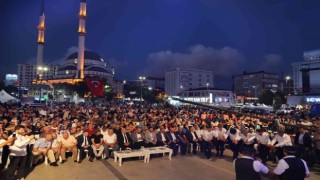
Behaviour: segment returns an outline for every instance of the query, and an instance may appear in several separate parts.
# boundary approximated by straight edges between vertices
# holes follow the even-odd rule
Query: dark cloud
[[[263,57],[263,61],[261,61],[260,66],[259,65],[261,71],[262,70],[263,70],[271,72],[278,72],[280,70],[281,66],[280,66],[283,60],[281,55],[275,54],[268,54]]]
[[[147,66],[145,70],[146,74],[151,74],[155,76],[163,77],[166,70],[177,67],[194,68],[196,69],[211,70],[213,71],[215,76],[229,76],[232,74],[231,72],[237,71],[237,67],[243,65],[245,59],[243,55],[236,49],[229,47],[225,47],[220,49],[216,49],[212,47],[207,47],[203,45],[199,44],[190,47],[187,53],[173,52],[169,50],[157,52],[148,55],[146,62]]]

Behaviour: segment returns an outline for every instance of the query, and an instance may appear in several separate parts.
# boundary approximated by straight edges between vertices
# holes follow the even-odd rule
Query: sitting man
[[[136,132],[131,134],[131,137],[133,141],[133,149],[140,149],[142,145],[143,146],[145,145],[144,141],[145,137],[143,133],[142,132],[142,128],[140,127],[138,127],[136,131]]]
[[[48,157],[50,161],[50,165],[53,166],[58,166],[56,162],[56,161],[53,150],[51,148],[50,150],[51,146],[52,135],[51,134],[47,134],[46,133],[45,138],[41,138],[35,141],[35,143],[32,150],[32,154],[34,155],[34,161],[33,159],[34,164],[38,164],[37,163],[40,159],[44,159],[45,156],[49,156]]]
[[[121,128],[121,133],[117,135],[118,144],[120,149],[123,150],[127,148],[132,148],[132,140],[129,133],[127,133],[125,128],[123,128],[125,127]]]
[[[78,136],[77,139],[77,148],[79,149],[80,153],[80,155],[78,163],[80,164],[86,156],[85,150],[87,150],[88,151],[89,159],[90,162],[93,162],[93,155],[92,146],[91,148],[92,142],[90,141],[90,137],[88,136],[88,132],[89,131],[85,130],[82,135]]]
[[[160,130],[156,135],[157,142],[157,146],[161,146],[168,145],[169,139],[170,139],[168,135],[165,131],[165,129],[163,125],[162,127],[161,125]]]
[[[91,145],[93,152],[93,153],[98,161],[99,160],[100,160],[104,151],[103,142],[103,135],[102,135],[100,130],[96,129],[95,132],[96,133],[92,135],[91,138],[92,145]],[[98,151],[99,149],[99,153]]]
[[[199,138],[193,126],[191,126],[189,130],[189,131],[186,132],[186,136],[190,144],[192,144],[193,148],[193,152],[191,153],[196,154],[197,144],[199,142]]]
[[[112,149],[116,150],[118,148],[117,143],[117,137],[113,130],[114,129],[108,129],[108,133],[104,136],[103,137],[104,148],[104,152],[106,156],[105,159],[108,159],[110,157],[111,153],[110,154],[110,149]]]
[[[77,141],[74,136],[70,136],[67,131],[63,132],[61,140],[61,152],[62,162],[60,163],[65,163],[66,161],[66,153],[67,151],[72,152],[72,154],[74,162],[77,162]]]
[[[59,159],[61,147],[61,142],[60,138],[58,138],[56,133],[52,133],[52,137],[51,150],[53,150],[53,152],[55,156],[55,160]]]
[[[148,131],[146,131],[145,136],[145,145],[148,147],[152,147],[156,146],[157,140],[157,139],[152,126],[150,126]]]

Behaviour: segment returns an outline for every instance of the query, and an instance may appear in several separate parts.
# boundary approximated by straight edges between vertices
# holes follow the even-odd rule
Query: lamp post
[[[286,76],[285,78],[286,82],[285,89],[285,94],[287,95],[288,94],[288,90],[287,81],[291,79],[291,77],[290,76]]]
[[[142,101],[142,94],[143,84],[143,80],[147,79],[145,78],[147,77],[140,76],[139,79],[141,83],[141,88],[140,97],[140,101]]]
[[[256,99],[257,95],[256,86],[252,86],[254,89],[254,96]]]
[[[41,103],[42,93],[42,86],[43,72],[45,72],[49,70],[47,69],[49,68],[40,66],[38,68],[39,72],[38,76],[39,74],[40,84],[40,88],[39,99],[39,103]]]
[[[207,99],[208,105],[210,101],[209,98],[210,100],[209,90],[208,92],[209,83],[206,83],[207,89],[207,93],[208,101]]]

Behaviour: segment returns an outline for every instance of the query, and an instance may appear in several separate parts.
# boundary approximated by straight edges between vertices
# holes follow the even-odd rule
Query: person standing
[[[15,134],[11,135],[10,138],[15,137],[16,139],[13,143],[9,148],[11,153],[10,154],[9,159],[10,157],[10,164],[7,171],[6,175],[8,179],[12,177],[13,177],[14,173],[18,166],[17,179],[24,179],[25,174],[24,174],[27,157],[27,145],[29,144],[30,140],[34,139],[34,135],[28,136],[23,135],[25,134],[24,126],[18,124],[15,128]]]
[[[235,169],[236,175],[236,180],[260,180],[261,178],[261,173],[263,174],[267,174],[269,173],[269,169],[259,161],[255,160],[254,157],[255,153],[255,149],[251,147],[244,147],[242,151],[242,156],[237,158],[233,161],[233,165]]]
[[[296,148],[293,146],[285,146],[283,147],[284,153],[284,158],[280,160],[277,166],[273,171],[273,174],[277,175],[282,180],[304,180],[305,178],[310,176],[310,173],[305,161],[299,158],[295,157],[296,152]]]

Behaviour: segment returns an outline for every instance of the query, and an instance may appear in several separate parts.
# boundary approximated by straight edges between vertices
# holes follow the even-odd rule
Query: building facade
[[[164,90],[165,86],[165,78],[150,77],[146,77],[146,80],[144,80],[143,85],[147,87],[152,87],[150,88]]]
[[[43,79],[44,80],[51,79],[57,74],[59,67],[59,65],[51,65],[49,64],[41,66],[42,70],[43,68],[41,76],[39,76],[38,77],[37,72],[39,68],[36,64],[18,64],[18,81],[19,86],[24,87],[29,87],[31,86],[33,81],[35,80],[39,80]]]
[[[181,94],[181,92],[192,89],[194,89],[206,87],[214,87],[214,78],[213,71],[209,71],[203,70],[194,69],[180,68],[178,66],[178,68],[167,70],[165,74],[165,94],[169,96],[175,96]]]
[[[237,96],[254,97],[256,98],[264,92],[264,91],[269,90],[274,91],[274,92],[278,89],[280,77],[278,74],[268,73],[264,71],[259,71],[257,72],[251,72],[249,73],[245,72],[242,74],[233,76],[233,86],[234,92]]]
[[[199,88],[195,89],[187,90],[183,92],[182,91],[180,98],[181,98],[188,101],[201,103],[216,104],[220,104],[218,105],[224,104],[233,103],[235,99],[234,98],[232,91],[228,90],[212,88]]]
[[[320,92],[320,49],[316,50],[304,52],[304,61],[292,63],[293,71],[293,82],[294,90],[296,94],[310,94],[308,93],[319,94]]]

